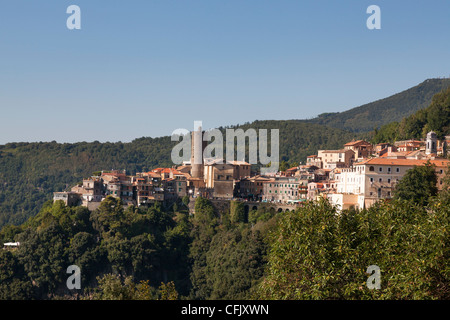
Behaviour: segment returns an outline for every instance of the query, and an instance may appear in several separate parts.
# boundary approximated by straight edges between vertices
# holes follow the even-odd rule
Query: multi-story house
[[[322,159],[317,155],[311,155],[307,157],[306,165],[310,166],[314,166],[318,168],[322,168]]]
[[[276,177],[264,182],[263,183],[263,194],[262,199],[263,201],[283,203],[295,202],[299,202],[301,199],[305,199],[304,186],[302,181],[302,188],[300,188],[301,183],[299,177]]]
[[[437,185],[438,189],[442,189],[444,176],[449,163],[448,159],[408,159],[404,158],[396,159],[384,158],[380,157],[371,159],[355,164],[353,168],[349,169],[341,169],[341,174],[336,174],[337,184],[336,193],[329,195],[331,201],[342,209],[348,208],[352,206],[358,208],[370,207],[376,202],[382,199],[388,199],[392,197],[394,188],[407,171],[415,166],[425,165],[429,161],[435,168],[437,179]],[[345,197],[343,195],[355,195]]]
[[[339,150],[318,150],[318,157],[321,158],[322,164],[322,169],[332,169],[338,167],[347,167],[351,166],[355,159],[355,151],[348,149],[343,149]]]
[[[344,145],[344,149],[346,150],[350,150],[354,152],[354,156],[357,160],[358,159],[366,158],[371,155],[373,151],[373,147],[370,143],[363,140],[358,140],[356,141],[352,141]]]
[[[259,176],[254,176],[252,177],[246,177],[241,179],[235,183],[235,197],[247,199],[257,201],[261,201],[263,197],[264,189],[264,183],[270,181],[270,179],[265,177]]]

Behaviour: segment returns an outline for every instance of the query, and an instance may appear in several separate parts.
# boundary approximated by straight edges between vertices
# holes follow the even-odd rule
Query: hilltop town
[[[200,196],[205,198],[219,200],[236,200],[297,206],[308,200],[316,200],[320,197],[325,197],[340,209],[357,208],[368,208],[381,199],[390,199],[397,184],[407,171],[415,166],[424,165],[428,162],[435,166],[438,189],[442,189],[444,176],[449,164],[447,146],[450,142],[450,136],[446,136],[444,140],[438,140],[435,132],[429,132],[425,140],[415,140],[397,141],[393,144],[381,143],[374,145],[362,140],[347,142],[340,150],[318,150],[317,154],[308,156],[306,163],[269,175],[261,175],[253,171],[250,163],[243,161],[219,161],[205,158],[201,165],[191,165],[193,161],[169,168],[156,168],[148,172],[141,172],[134,175],[127,175],[125,170],[100,171],[97,175],[86,178],[79,184],[64,192],[54,192],[53,201],[62,200],[67,206],[83,205],[94,211],[107,196],[119,197],[125,206],[139,206],[152,204],[156,201],[169,203],[184,197],[192,199]]]

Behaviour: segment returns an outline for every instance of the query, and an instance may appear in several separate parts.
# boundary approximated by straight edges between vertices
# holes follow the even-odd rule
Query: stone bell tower
[[[426,142],[426,155],[435,154],[437,154],[437,136],[435,132],[431,131],[429,133],[428,131]]]
[[[203,178],[204,174],[204,167],[203,154],[205,147],[206,149],[207,142],[203,140],[204,131],[202,129],[201,122],[196,121],[194,124],[194,130],[191,134],[191,176],[194,178]]]

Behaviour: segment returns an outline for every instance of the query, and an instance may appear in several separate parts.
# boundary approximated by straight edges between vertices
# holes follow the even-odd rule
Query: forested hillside
[[[128,143],[117,142],[113,143],[86,142],[72,143],[41,142],[37,143],[11,143],[0,146],[0,227],[6,224],[20,224],[30,217],[36,215],[46,200],[51,199],[53,191],[64,191],[96,171],[116,169],[125,170],[130,174],[155,168],[171,166],[170,153],[175,144],[169,137],[151,138],[143,137]],[[323,115],[311,120],[277,120],[258,121],[229,127],[246,129],[280,129],[280,157],[283,167],[305,161],[308,155],[316,154],[318,149],[339,149],[347,142],[359,138],[368,139],[374,136],[373,141],[389,141],[395,138],[410,138],[417,137],[430,128],[442,134],[448,131],[448,109],[442,101],[398,123],[394,122],[374,132],[370,132],[374,127],[388,123],[429,105],[432,95],[450,84],[450,79],[430,79],[415,87],[391,97],[341,113]]]
[[[140,171],[149,170],[157,166],[167,166],[171,164],[170,155],[172,144],[169,137],[152,139],[148,138],[137,139],[130,143],[101,143],[97,142],[89,143],[83,142],[71,144],[60,144],[55,142],[43,143],[11,143],[0,147],[0,226],[8,223],[19,224],[23,222],[29,217],[37,214],[44,202],[52,197],[52,192],[61,191],[79,182],[84,178],[91,176],[93,172],[100,170],[125,169],[130,174]]]
[[[343,112],[322,114],[315,118],[307,121],[312,123],[316,123],[355,132],[366,132],[395,121],[400,121],[404,118],[429,105],[434,95],[444,90],[450,86],[450,78],[444,79],[429,79],[416,86],[389,97],[372,102]]]
[[[397,140],[416,139],[424,138],[429,131],[435,131],[439,139],[443,139],[446,135],[450,135],[450,87],[434,96],[430,105],[426,108],[422,109],[411,115],[402,119],[401,121],[395,121],[385,125],[374,131],[374,135],[372,140],[374,143],[385,142],[392,142]]]
[[[90,212],[85,207],[65,207],[62,202],[46,203],[38,215],[20,226],[5,226],[0,232],[0,241],[18,241],[22,244],[16,249],[0,251],[0,299],[120,299],[124,300],[159,299],[345,299],[449,299],[449,245],[450,189],[445,189],[439,194],[427,193],[427,207],[414,200],[397,196],[390,202],[383,202],[364,210],[345,210],[339,214],[327,201],[309,202],[292,212],[276,213],[273,208],[263,206],[246,214],[242,202],[232,203],[229,212],[217,213],[209,200],[197,197],[195,204],[195,215],[189,216],[182,202],[168,212],[157,204],[148,208],[128,207],[125,211],[118,198],[108,197],[97,210]],[[373,264],[381,269],[381,288],[373,291],[365,285],[369,275],[366,271]],[[81,276],[80,289],[70,289],[65,285],[69,275],[66,270],[71,264],[80,267]],[[410,188],[420,189],[421,182],[406,181]],[[450,186],[448,175],[445,186]]]
[[[62,202],[47,202],[37,216],[30,219],[23,225],[4,227],[0,232],[0,241],[4,242],[13,240],[22,243],[16,250],[0,250],[0,299],[42,299],[67,298],[75,294],[86,299],[162,299],[170,297],[188,297],[194,299],[242,299],[249,298],[263,274],[267,247],[264,239],[270,229],[274,227],[274,211],[252,211],[249,218],[243,216],[243,205],[236,209],[242,212],[218,214],[207,199],[198,198],[195,204],[196,215],[189,217],[187,209],[182,203],[167,211],[157,204],[148,208],[128,207],[125,211],[118,198],[109,197],[104,200],[99,208],[91,213],[84,207],[65,207]],[[77,265],[81,271],[81,290],[70,291],[66,285],[67,267]]]
[[[173,165],[170,158],[172,149],[178,142],[172,142],[169,136],[159,138],[141,138],[128,143],[119,142],[115,143],[83,142],[71,144],[62,144],[54,142],[44,143],[11,143],[0,147],[0,227],[6,224],[19,224],[23,222],[29,217],[37,214],[44,202],[52,197],[52,192],[65,190],[89,176],[95,171],[116,169],[121,170],[126,170],[127,174],[134,174],[138,172],[148,171],[157,167],[169,167]],[[257,121],[253,123],[240,126],[245,130],[249,128],[260,129],[280,129],[280,159],[287,161],[305,161],[306,156],[313,153],[322,148],[340,148],[342,144],[354,138],[354,134],[338,129],[294,121]]]

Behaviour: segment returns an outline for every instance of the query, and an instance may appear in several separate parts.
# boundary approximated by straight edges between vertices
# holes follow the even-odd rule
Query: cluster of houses
[[[434,132],[428,132],[426,140],[416,140],[398,141],[393,144],[382,143],[374,145],[362,140],[348,142],[339,150],[319,150],[317,155],[308,156],[305,164],[269,175],[259,175],[253,172],[250,164],[244,161],[220,161],[206,158],[201,164],[194,164],[193,160],[171,168],[160,168],[130,176],[124,171],[111,170],[83,180],[82,184],[72,187],[71,192],[54,192],[54,200],[62,200],[68,205],[83,205],[93,210],[109,195],[121,198],[125,205],[144,205],[159,201],[171,201],[187,196],[194,198],[200,196],[207,198],[228,200],[235,199],[250,201],[289,204],[298,204],[308,200],[316,200],[320,197],[325,197],[342,209],[353,208],[367,208],[382,199],[388,199],[392,197],[395,186],[408,170],[416,166],[425,165],[428,161],[435,166],[437,177],[437,188],[442,189],[444,176],[449,164],[446,145],[450,142],[449,136],[443,141],[438,140]]]

